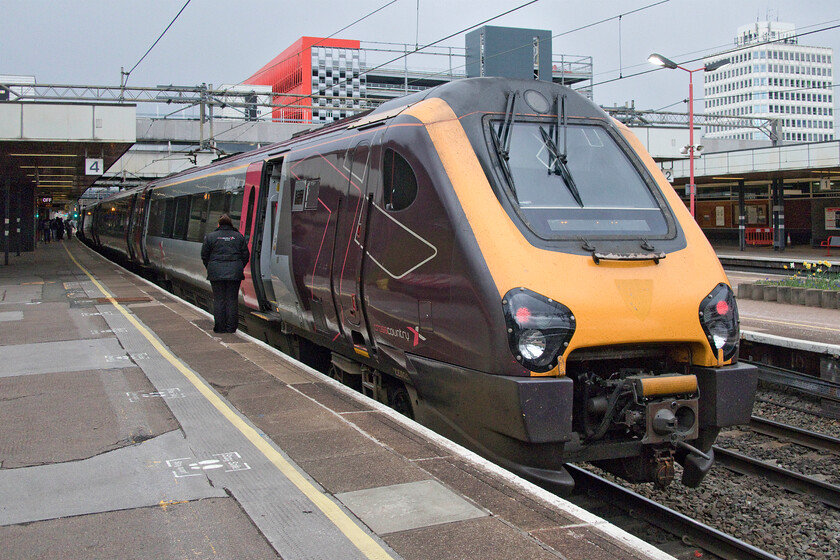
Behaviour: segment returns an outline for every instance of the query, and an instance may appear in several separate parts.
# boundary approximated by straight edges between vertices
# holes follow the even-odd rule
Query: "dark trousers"
[[[241,281],[239,280],[226,280],[224,281],[211,281],[214,298],[213,310],[214,316],[214,332],[221,333],[232,333],[237,330],[238,320],[238,293]]]

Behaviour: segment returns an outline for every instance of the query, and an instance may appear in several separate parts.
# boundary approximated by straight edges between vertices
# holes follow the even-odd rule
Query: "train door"
[[[133,261],[137,259],[137,257],[134,251],[134,233],[136,218],[135,214],[137,211],[137,195],[134,194],[129,197],[127,206],[126,207],[126,218],[125,241],[126,247],[128,251],[128,260]]]
[[[252,237],[248,242],[252,245],[251,274],[260,309],[265,310],[276,310],[276,304],[271,279],[270,267],[271,261],[274,224],[281,190],[280,173],[282,166],[282,159],[265,162],[261,176]]]
[[[260,266],[261,282],[264,287],[272,310],[280,314],[282,319],[296,324],[300,324],[300,312],[298,299],[295,295],[290,262],[291,249],[291,198],[285,189],[288,183],[282,157],[269,161],[266,171],[263,175],[263,188],[267,188],[267,192],[264,216],[265,229],[262,239],[260,257]]]
[[[366,327],[363,320],[361,285],[362,261],[366,229],[368,178],[371,147],[367,140],[356,145],[344,160],[344,170],[347,175],[345,202],[337,217],[335,251],[332,266],[332,277],[335,305],[338,315],[338,322],[344,335],[360,353],[367,352],[365,341],[369,338],[364,335]]]
[[[242,287],[243,301],[246,307],[257,310],[261,309],[260,296],[257,292],[259,283],[254,281],[255,278],[260,279],[259,275],[255,276],[254,271],[259,272],[259,253],[254,251],[254,246],[257,208],[260,192],[260,183],[263,170],[263,162],[254,162],[249,165],[246,174],[245,187],[240,226],[241,232],[247,239],[249,252],[251,256],[250,266],[246,266],[244,272],[245,278]]]
[[[302,320],[301,316],[300,299],[296,292],[292,267],[292,209],[294,205],[292,198],[288,169],[283,161],[278,161],[272,171],[271,181],[277,183],[277,198],[274,204],[275,210],[272,232],[272,239],[269,264],[270,281],[274,297],[276,310],[284,320],[300,325]]]
[[[147,185],[138,195],[136,206],[137,217],[134,221],[134,229],[135,245],[138,259],[141,265],[148,265],[149,262],[146,245],[146,241],[147,223],[150,205],[151,190]]]

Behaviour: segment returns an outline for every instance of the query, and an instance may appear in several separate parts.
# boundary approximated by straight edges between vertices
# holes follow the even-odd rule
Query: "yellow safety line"
[[[337,505],[318,490],[304,477],[275,449],[236,413],[196,374],[188,368],[159,342],[139,321],[114,299],[112,295],[78,262],[64,244],[64,247],[71,259],[117,309],[154,347],[160,354],[189,380],[208,401],[280,470],[282,474],[298,488],[366,557],[372,560],[393,559],[376,541],[348,517]]]
[[[742,317],[742,322],[747,321],[763,322],[789,326],[807,328],[817,330],[821,330],[833,332],[840,332],[840,329],[800,323],[785,321],[777,321],[769,319],[752,317]]]

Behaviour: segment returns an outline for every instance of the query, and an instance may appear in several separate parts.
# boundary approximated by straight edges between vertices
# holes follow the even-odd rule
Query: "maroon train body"
[[[251,258],[241,290],[240,327],[513,470],[543,484],[566,490],[573,484],[562,464],[572,461],[593,461],[628,478],[669,483],[675,461],[684,464],[684,482],[695,487],[712,464],[711,446],[720,428],[749,420],[756,381],[755,369],[736,362],[739,334],[736,302],[716,257],[686,209],[633,135],[580,95],[552,83],[470,78],[389,102],[375,110],[262,149],[234,156],[117,194],[85,211],[81,235],[92,245],[131,264],[190,301],[209,308],[210,290],[199,254],[201,242],[225,211],[249,240]]]

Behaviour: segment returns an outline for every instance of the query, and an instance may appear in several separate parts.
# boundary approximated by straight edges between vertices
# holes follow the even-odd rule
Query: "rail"
[[[567,469],[574,478],[577,489],[584,490],[590,495],[630,512],[636,517],[678,537],[685,542],[691,542],[711,553],[725,559],[750,560],[780,560],[776,556],[655,502],[581,468],[567,464]]]
[[[741,359],[740,361],[754,365],[759,369],[759,379],[766,382],[782,385],[796,389],[812,396],[829,400],[840,403],[840,384],[789,370],[757,362]]]
[[[807,476],[787,469],[782,468],[743,454],[717,446],[713,446],[716,463],[730,470],[742,474],[755,476],[790,491],[811,496],[823,503],[836,509],[840,509],[840,487]]]
[[[773,437],[787,440],[793,443],[816,450],[823,450],[836,455],[840,455],[840,439],[766,419],[756,416],[752,416],[749,425],[750,429],[754,432]]]

